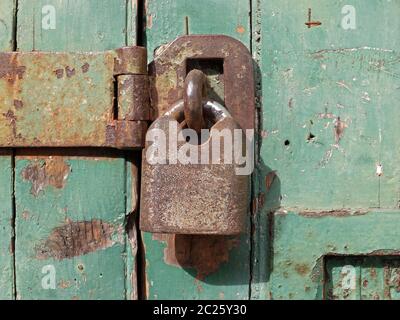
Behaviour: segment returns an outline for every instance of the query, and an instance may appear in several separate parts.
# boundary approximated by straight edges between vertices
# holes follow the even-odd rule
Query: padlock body
[[[183,164],[178,161],[174,164],[170,164],[169,152],[167,152],[167,164],[150,164],[146,157],[148,146],[146,142],[146,147],[143,151],[141,196],[140,219],[140,228],[144,231],[156,233],[195,234],[208,234],[231,235],[238,234],[244,231],[249,204],[249,188],[250,180],[248,175],[238,175],[235,169],[238,167],[233,156],[233,163],[222,163],[216,164],[211,162],[204,164]],[[168,116],[162,116],[153,123],[149,130],[156,128],[165,132],[169,139],[169,122],[174,120]],[[216,124],[215,129],[231,130],[234,137],[233,130],[241,130],[232,118],[228,117]],[[212,150],[211,146],[215,137],[211,134],[210,138],[198,148],[199,155],[206,150]],[[223,154],[223,142],[221,138],[221,154]],[[205,146],[209,144],[209,149]],[[178,143],[177,147],[182,146]]]

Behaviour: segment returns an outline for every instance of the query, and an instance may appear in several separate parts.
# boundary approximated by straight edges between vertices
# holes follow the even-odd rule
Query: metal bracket
[[[171,105],[183,97],[184,82],[189,70],[189,62],[194,60],[201,61],[222,61],[223,72],[220,76],[220,80],[224,85],[224,101],[221,101],[227,108],[233,117],[243,129],[253,129],[255,124],[255,106],[253,62],[250,52],[240,41],[225,35],[189,35],[180,37],[171,43],[158,49],[154,60],[149,66],[149,76],[151,83],[151,102],[154,113],[152,116],[153,120],[167,111]]]
[[[149,104],[146,49],[139,47],[127,47],[99,53],[60,53],[38,52],[18,52],[0,53],[0,147],[94,147],[137,148],[143,146],[149,118]]]

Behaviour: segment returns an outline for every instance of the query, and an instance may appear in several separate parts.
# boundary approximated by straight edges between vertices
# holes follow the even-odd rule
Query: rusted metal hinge
[[[223,35],[191,35],[181,37],[158,50],[154,60],[149,66],[149,76],[147,72],[147,56],[145,48],[135,46],[102,52],[72,53],[56,52],[0,52],[0,148],[5,147],[107,147],[124,149],[143,148],[148,122],[165,113],[174,101],[182,97],[184,80],[189,71],[193,69],[209,69],[209,64],[218,71],[216,90],[242,129],[254,128],[254,86],[251,56],[246,48],[239,41]]]
[[[143,146],[147,125],[150,115],[150,109],[147,70],[147,59],[145,47],[125,47],[116,50],[97,53],[6,52],[0,53],[0,147],[90,147],[139,148]]]

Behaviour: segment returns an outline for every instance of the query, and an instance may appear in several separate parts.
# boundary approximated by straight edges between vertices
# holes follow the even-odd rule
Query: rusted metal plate
[[[46,52],[0,53],[0,147],[106,147],[129,148],[142,146],[147,125],[143,116],[138,119],[129,118],[129,124],[121,125],[114,101],[118,76],[146,75],[146,49],[138,47],[126,47],[117,50],[95,53],[50,53]],[[129,129],[129,135],[121,140],[120,128]],[[134,89],[147,91],[146,86],[135,85]],[[131,95],[139,93],[130,91]]]
[[[159,48],[156,52],[154,61],[149,65],[149,70],[150,80],[154,83],[151,87],[151,98],[154,114],[154,118],[166,112],[172,104],[183,97],[184,80],[188,72],[188,62],[191,60],[223,60],[223,74],[220,75],[220,80],[224,82],[224,104],[242,129],[250,129],[254,128],[254,122],[255,108],[253,63],[251,55],[247,48],[239,41],[230,37],[222,35],[191,35],[189,36],[183,36],[178,38],[170,44]]]

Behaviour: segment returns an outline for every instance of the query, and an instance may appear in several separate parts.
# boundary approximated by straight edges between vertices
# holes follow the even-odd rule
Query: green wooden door
[[[0,213],[2,246],[0,263],[1,269],[0,297],[10,299],[137,299],[136,262],[137,244],[133,211],[136,204],[137,164],[134,154],[116,151],[72,148],[68,149],[21,149],[1,152],[1,208]],[[114,1],[90,0],[74,1],[52,0],[47,1],[7,0],[0,3],[0,44],[2,50],[29,51],[33,50],[54,51],[102,51],[133,44],[136,40],[135,20],[137,8],[133,2],[122,0]]]
[[[397,1],[319,1],[315,0],[287,1],[268,0],[250,1],[168,1],[147,0],[145,8],[145,39],[149,52],[179,35],[187,33],[223,33],[239,39],[251,50],[255,63],[257,88],[258,132],[257,168],[254,174],[252,211],[249,217],[249,231],[233,246],[226,240],[201,239],[144,234],[145,259],[145,293],[148,298],[216,298],[269,299],[331,299],[349,297],[360,299],[379,298],[396,298],[396,286],[391,284],[396,282],[397,262],[394,256],[400,251],[396,230],[399,223],[398,134],[399,69],[397,28],[400,5]],[[356,270],[354,294],[344,295],[337,292],[349,277],[346,270]],[[345,260],[335,260],[334,256],[341,256]]]
[[[397,261],[390,256],[398,254],[399,246],[396,229],[399,222],[399,150],[397,137],[399,133],[399,63],[398,18],[400,5],[399,1],[323,0],[277,1],[264,0],[253,2],[253,53],[259,68],[258,81],[260,85],[260,156],[256,176],[256,210],[254,222],[256,233],[253,240],[253,256],[252,299],[328,299],[349,298],[360,299],[381,298],[397,298],[396,294],[387,294],[390,270],[397,268]]]
[[[252,201],[249,212],[247,232],[239,237],[168,235],[139,232],[137,225],[137,202],[139,153],[96,149],[34,149],[2,150],[0,154],[0,299],[353,299],[395,299],[399,297],[398,280],[400,243],[396,231],[400,223],[399,200],[398,134],[399,68],[398,37],[400,5],[397,1],[327,0],[259,0],[255,1],[231,0],[137,0],[1,0],[0,5],[0,50],[100,51],[136,44],[147,46],[149,61],[157,54],[157,48],[184,34],[225,34],[240,40],[253,54],[257,88],[257,128],[256,169],[253,175]],[[211,81],[219,70],[211,70]]]

